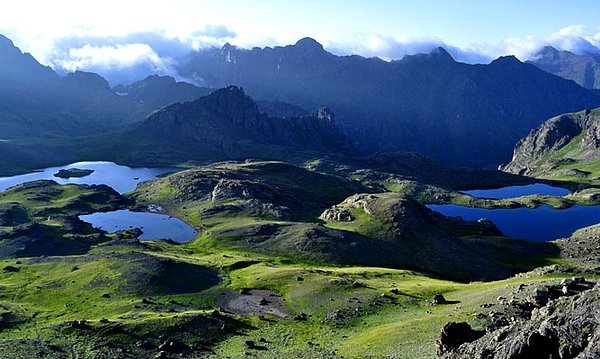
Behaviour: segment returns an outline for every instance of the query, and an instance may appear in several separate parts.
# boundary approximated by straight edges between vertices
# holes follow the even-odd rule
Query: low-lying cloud
[[[161,32],[137,32],[122,36],[100,36],[82,35],[63,37],[55,40],[45,62],[59,72],[63,73],[79,70],[96,72],[105,77],[113,85],[136,81],[150,74],[169,75],[181,80],[176,68],[184,62],[190,52],[221,46],[226,42],[247,44],[247,39],[222,25],[209,25],[185,35],[173,37]],[[339,55],[356,54],[367,57],[377,57],[387,60],[396,60],[408,55],[427,53],[438,47],[444,47],[458,62],[475,63],[488,63],[499,56],[514,55],[523,61],[534,59],[539,50],[545,46],[552,46],[560,50],[566,50],[577,54],[588,53],[600,53],[600,28],[589,28],[582,25],[571,25],[545,37],[524,36],[507,38],[496,44],[474,44],[467,48],[454,46],[437,37],[420,37],[386,36],[374,34],[357,34],[347,41],[322,39],[327,50]]]
[[[443,47],[450,53],[455,60],[468,63],[487,63],[492,59],[488,56],[482,54],[470,49],[463,49],[446,44],[443,40],[431,37],[432,38],[393,37],[370,34],[359,34],[350,42],[332,42],[327,46],[330,51],[342,55],[356,54],[367,57],[377,57],[387,60],[395,60],[402,59],[404,56],[430,52],[437,47]]]
[[[513,54],[522,60],[529,60],[534,59],[539,50],[545,46],[551,46],[559,50],[569,51],[579,55],[585,53],[600,54],[600,28],[590,28],[583,25],[572,25],[562,29],[544,38],[531,36],[518,38],[508,38],[503,41],[501,48],[496,50],[506,54]]]
[[[220,46],[225,42],[236,36],[235,32],[231,31],[226,26],[208,26],[182,37],[169,37],[159,32],[142,32],[132,33],[125,36],[72,36],[60,38],[54,42],[52,52],[48,55],[46,60],[54,69],[60,73],[72,72],[78,70],[89,71],[98,73],[104,77],[113,85],[133,82],[152,74],[169,75],[179,79],[176,67],[182,59],[192,51],[215,46]]]

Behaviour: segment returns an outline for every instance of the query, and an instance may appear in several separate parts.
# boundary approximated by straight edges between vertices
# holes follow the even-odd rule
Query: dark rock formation
[[[501,167],[501,169],[508,172],[526,175],[536,175],[548,170],[555,170],[560,164],[591,160],[600,157],[600,110],[596,109],[592,111],[588,110],[570,114],[565,114],[550,119],[530,132],[529,135],[518,141],[515,147],[513,157],[511,162]],[[564,173],[570,175],[587,174],[576,169],[571,169]]]
[[[123,138],[133,139],[130,143],[130,151],[125,160],[131,162],[167,162],[171,163],[190,160],[237,159],[253,158],[285,159],[292,157],[299,151],[332,152],[350,152],[350,147],[346,138],[336,126],[332,113],[325,109],[320,109],[312,115],[298,117],[272,118],[260,112],[255,102],[245,94],[241,88],[231,86],[214,92],[195,101],[182,104],[176,104],[159,110],[146,119],[140,126],[124,135]],[[147,156],[150,152],[155,156]]]
[[[581,287],[568,295],[558,294],[558,299],[551,299],[544,306],[531,310],[531,319],[519,318],[513,324],[505,326],[489,333],[477,340],[464,340],[464,344],[442,346],[439,339],[437,344],[438,354],[444,358],[479,358],[500,359],[559,358],[563,359],[582,358],[596,358],[600,356],[600,286],[596,285],[590,289],[590,284],[579,283]],[[548,288],[555,293],[560,285]],[[445,337],[446,326],[441,337]]]
[[[470,325],[464,322],[456,323],[458,322],[451,322],[445,325],[440,336],[436,341],[436,350],[438,357],[457,348],[462,344],[471,342],[478,339],[484,335],[484,331],[473,330]]]

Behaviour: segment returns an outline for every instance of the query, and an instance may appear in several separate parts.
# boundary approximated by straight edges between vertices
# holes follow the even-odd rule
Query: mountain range
[[[50,68],[42,65],[29,54],[23,53],[7,38],[0,35],[0,119],[0,131],[2,139],[28,139],[38,137],[68,137],[98,134],[122,129],[144,118],[155,109],[175,102],[191,100],[208,93],[207,89],[203,89],[165,77],[152,76],[139,82],[112,90],[105,79],[97,74],[79,71],[61,77]],[[128,94],[118,92],[127,90]]]
[[[140,155],[149,148],[148,139],[156,138],[158,124],[167,123],[166,117],[177,120],[161,133],[161,141],[194,128],[199,142],[223,141],[215,151],[199,146],[194,156],[209,160],[270,154],[270,150],[260,151],[248,150],[234,130],[223,122],[210,120],[199,127],[196,105],[179,105],[164,111],[153,112],[173,104],[193,101],[219,88],[236,85],[256,102],[251,107],[246,100],[227,103],[240,109],[227,109],[232,113],[237,111],[254,118],[236,130],[268,147],[292,144],[293,148],[328,151],[332,146],[312,143],[314,139],[331,137],[335,150],[352,148],[355,155],[395,151],[417,152],[454,164],[490,167],[509,160],[514,143],[547,118],[562,113],[600,106],[600,96],[572,82],[546,72],[509,56],[500,58],[487,65],[472,65],[456,62],[443,48],[389,62],[376,58],[332,55],[313,39],[305,38],[290,46],[245,50],[229,45],[192,53],[178,71],[202,85],[198,87],[169,77],[151,76],[132,84],[111,88],[106,80],[96,74],[79,71],[60,78],[53,70],[38,63],[31,55],[22,53],[9,39],[2,37],[0,41],[0,138],[5,140],[56,139],[92,146],[86,138],[111,133],[126,133],[135,138],[110,135],[112,146],[129,148]],[[321,122],[315,126],[309,111],[326,106],[335,116],[335,131]],[[275,122],[286,130],[277,133]],[[343,137],[347,143],[340,147],[338,140]],[[290,129],[308,132],[291,134]],[[288,119],[277,122],[270,118]],[[134,143],[142,147],[133,150]]]
[[[196,52],[179,70],[182,75],[209,87],[221,87],[233,84],[242,86],[252,98],[284,101],[305,108],[327,106],[336,114],[340,126],[359,149],[365,154],[379,151],[414,151],[455,163],[490,166],[509,160],[513,143],[546,118],[562,113],[600,105],[600,97],[572,82],[550,74],[511,56],[499,58],[488,65],[471,65],[457,62],[441,47],[428,54],[420,54],[389,62],[376,58],[364,58],[360,56],[337,56],[326,51],[321,44],[307,37],[293,45],[283,47],[242,49],[227,44],[221,48]]]

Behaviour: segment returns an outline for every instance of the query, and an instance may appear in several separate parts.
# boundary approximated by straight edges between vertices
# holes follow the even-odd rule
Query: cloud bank
[[[420,53],[428,53],[438,47],[443,47],[452,55],[455,60],[468,63],[488,63],[491,59],[489,56],[481,54],[471,49],[463,49],[447,44],[442,40],[434,37],[428,38],[418,38],[397,36],[393,37],[370,34],[359,34],[350,42],[331,42],[327,44],[326,48],[336,54],[343,55],[354,54],[369,57],[377,57],[387,60],[397,60],[402,58],[407,55],[412,55]]]
[[[53,42],[52,51],[47,56],[46,62],[58,72],[65,73],[80,70],[98,73],[104,77],[113,85],[133,82],[152,74],[169,75],[180,79],[175,69],[182,59],[191,52],[214,46],[221,46],[224,42],[232,39],[237,35],[225,26],[207,26],[182,37],[170,37],[160,32],[137,32],[122,36],[72,36],[60,38]]]
[[[57,38],[49,45],[43,62],[63,74],[77,70],[96,72],[103,76],[113,85],[133,82],[152,74],[169,75],[181,80],[185,80],[178,75],[177,70],[178,65],[183,63],[191,51],[201,51],[206,48],[219,47],[228,42],[247,48],[257,45],[286,45],[275,37],[266,42],[262,37],[253,43],[246,37],[236,33],[224,25],[207,25],[177,36],[159,31],[134,32],[120,36],[111,35],[107,36],[85,31]],[[538,51],[545,46],[552,46],[560,50],[566,50],[577,54],[588,53],[600,54],[600,27],[591,28],[581,25],[571,25],[543,37],[524,36],[507,38],[496,44],[474,44],[466,48],[454,46],[437,37],[420,37],[390,36],[362,33],[340,40],[320,39],[328,51],[340,55],[348,55],[355,54],[367,57],[379,57],[385,60],[396,60],[408,55],[427,53],[437,47],[444,47],[458,62],[473,63],[488,63],[499,56],[514,55],[523,61],[534,59]]]

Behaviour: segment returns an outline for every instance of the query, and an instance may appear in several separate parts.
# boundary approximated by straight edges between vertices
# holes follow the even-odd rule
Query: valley
[[[144,358],[184,356],[195,357],[316,357],[320,358],[397,356],[402,357],[436,357],[435,341],[446,322],[466,320],[476,327],[502,328],[509,315],[519,307],[498,298],[514,297],[517,303],[527,303],[532,292],[576,275],[584,275],[589,282],[599,277],[593,270],[597,255],[586,261],[568,239],[555,242],[532,242],[504,237],[491,222],[467,222],[434,214],[418,202],[423,193],[396,186],[394,192],[373,191],[372,179],[354,180],[285,163],[269,161],[230,161],[193,168],[141,183],[134,191],[121,195],[101,185],[65,184],[38,180],[7,189],[1,196],[3,241],[0,280],[2,309],[2,351],[17,359],[34,350],[38,358],[65,358],[71,355]],[[143,240],[144,229],[127,228],[113,233],[103,232],[80,220],[81,215],[127,209],[147,212],[149,208],[183,219],[199,232],[195,240],[180,244],[167,240]],[[218,307],[220,294],[231,291],[249,299],[249,291],[264,290],[281,297],[279,304],[268,295],[263,296],[256,312],[241,312],[233,306]],[[468,197],[489,207],[519,199],[483,199],[429,185],[437,193],[446,192],[446,199]],[[576,241],[597,248],[596,235]],[[110,192],[112,205],[98,207]],[[278,304],[288,315],[272,314]],[[443,295],[444,302],[432,304],[437,293]],[[551,202],[564,197],[540,196]],[[55,209],[47,208],[47,203],[61,203]],[[40,248],[40,239],[49,247]],[[564,196],[578,198],[576,192]]]

